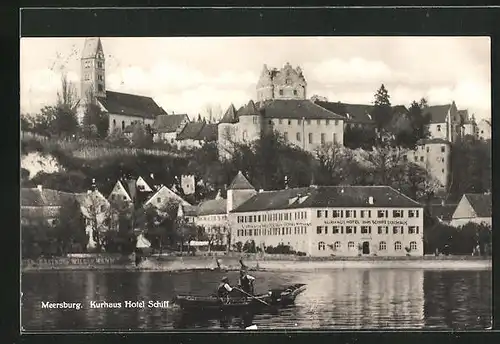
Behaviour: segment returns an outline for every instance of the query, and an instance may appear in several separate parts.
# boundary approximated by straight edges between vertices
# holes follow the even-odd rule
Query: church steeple
[[[81,98],[86,100],[90,97],[106,97],[105,78],[105,59],[102,44],[99,37],[95,37],[93,38],[86,38],[85,41],[81,59]]]

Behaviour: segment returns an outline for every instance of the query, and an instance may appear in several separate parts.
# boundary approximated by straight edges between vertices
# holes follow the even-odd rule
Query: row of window
[[[314,143],[314,138],[313,133],[308,133],[308,141],[309,145]],[[325,145],[326,141],[326,134],[322,133],[320,135],[320,143]],[[300,132],[296,132],[296,141],[300,142],[302,141],[302,137]],[[283,135],[284,135],[284,139],[287,143],[289,141],[288,132],[284,132]],[[333,132],[332,137],[332,142],[337,142],[337,134]]]
[[[286,121],[287,121],[288,125],[292,125],[292,121],[296,121],[297,126],[298,125],[302,125],[302,119],[298,119],[294,120],[290,119],[277,119],[277,123],[281,125],[282,124]],[[325,126],[330,124],[330,120],[328,119],[324,119],[326,120],[317,119],[319,120],[316,120],[317,125],[323,125],[322,121],[324,121]],[[307,119],[303,122],[308,125],[312,124],[310,119]],[[335,126],[339,125],[339,120],[333,120],[333,122]],[[273,119],[269,120],[269,124],[273,124]],[[254,118],[254,119],[254,124],[256,124],[258,119]]]
[[[92,66],[91,62],[93,61],[89,60],[86,60],[84,63],[84,68],[90,68]],[[97,68],[101,68],[102,70],[103,66],[103,62],[101,61],[97,61]]]
[[[257,215],[237,216],[237,223],[251,223],[266,222],[283,221],[300,220],[307,219],[307,212],[303,211],[296,212],[279,213],[269,214]]]
[[[383,251],[387,250],[387,244],[385,241],[381,241],[378,246],[379,250],[379,251]],[[394,243],[394,250],[398,251],[402,250],[402,244],[399,240]],[[335,250],[339,250],[342,248],[342,244],[340,241],[336,241],[333,245],[333,249]],[[417,242],[413,241],[412,240],[409,247],[411,251],[416,251],[417,249]],[[325,250],[326,248],[326,243],[322,241],[318,243],[318,250]],[[349,242],[348,243],[348,249],[354,249],[355,247],[355,243],[351,241]]]
[[[414,157],[414,161],[417,162],[420,160],[420,162],[424,162],[425,158],[424,156],[420,156],[415,155]],[[436,157],[436,161],[444,163],[445,162],[445,158],[443,157]],[[404,160],[407,161],[406,155],[405,157],[404,155]]]
[[[286,235],[290,235],[294,234],[296,235],[307,234],[307,226],[297,226],[295,227],[272,228],[256,229],[238,229],[236,235],[239,236],[255,236]]]
[[[200,216],[200,220],[211,221],[221,221],[226,219],[228,217],[225,215],[207,215],[203,216]]]
[[[357,210],[331,210],[331,218],[356,218],[358,213]],[[392,218],[401,218],[405,216],[405,210],[392,210]],[[359,213],[360,218],[371,218],[372,214],[372,210],[360,210]],[[389,210],[377,210],[376,214],[378,218],[385,218],[389,217]],[[317,218],[328,218],[329,214],[329,210],[317,210]],[[419,218],[419,210],[408,210],[408,218]]]
[[[357,226],[331,226],[331,234],[357,234]],[[329,226],[317,226],[316,231],[317,234],[329,234]],[[360,226],[360,234],[372,234],[372,226]],[[389,234],[389,226],[377,226],[377,234]],[[404,234],[404,226],[392,226],[392,234]],[[408,234],[419,234],[419,226],[408,226]]]

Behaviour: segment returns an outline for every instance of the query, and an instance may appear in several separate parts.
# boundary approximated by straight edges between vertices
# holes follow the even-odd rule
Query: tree
[[[318,162],[318,167],[316,170],[315,176],[320,185],[337,185],[345,180],[345,158],[341,147],[335,143],[328,143],[316,149],[316,158]]]
[[[360,127],[347,125],[344,130],[344,146],[351,149],[356,149],[360,148],[366,150],[371,150],[376,143],[376,132],[373,128],[365,126]]]
[[[57,94],[58,102],[57,106],[61,105],[70,109],[74,109],[78,102],[78,96],[77,98],[76,88],[74,84],[68,80],[67,73],[63,71],[61,75],[61,89]]]
[[[54,113],[54,118],[50,125],[50,130],[52,134],[65,137],[71,136],[77,133],[79,128],[79,125],[75,109],[64,103],[60,103],[53,109]]]
[[[372,110],[371,115],[375,122],[378,130],[383,130],[392,119],[392,110],[390,101],[390,97],[387,90],[383,83],[377,91],[374,97],[374,106]]]
[[[34,176],[32,180],[33,184],[38,185],[42,185],[47,188],[61,191],[70,192],[84,192],[87,190],[87,186],[88,180],[85,174],[80,171],[70,170],[72,171],[68,171],[49,173],[40,172]]]
[[[57,221],[56,227],[55,227],[59,253],[64,254],[75,251],[84,251],[89,240],[85,231],[85,222],[78,202],[74,199],[72,199],[62,205]]]
[[[363,158],[365,165],[371,173],[373,181],[376,185],[391,185],[401,177],[404,164],[403,157],[406,153],[402,148],[385,145],[387,146],[375,147],[371,152],[365,152]]]
[[[146,128],[143,123],[138,122],[133,125],[132,140],[132,144],[133,142],[134,146],[144,148],[149,147],[151,146],[153,142],[153,138],[151,134],[146,130]]]
[[[428,107],[428,103],[426,98],[421,98],[418,104],[419,107],[423,110]]]
[[[179,242],[181,253],[183,250],[183,245],[187,242],[189,247],[189,242],[194,239],[195,239],[198,233],[198,227],[192,223],[187,222],[186,220],[181,218],[177,218],[175,222],[175,232],[178,239],[178,244]]]
[[[222,117],[222,112],[223,112],[221,107],[220,104],[211,104],[209,103],[204,106],[204,118],[208,120],[206,121],[209,123],[215,123],[219,122]],[[199,115],[200,120],[201,122],[201,119]]]
[[[101,109],[95,102],[88,100],[86,104],[85,110],[83,118],[83,123],[84,133],[87,137],[92,138],[105,138],[108,134],[109,120],[109,116],[104,112]]]
[[[116,128],[108,135],[107,140],[112,143],[120,145],[128,145],[131,143],[130,139],[126,137],[120,128]]]
[[[54,229],[45,219],[41,218],[39,219],[30,221],[26,224],[22,224],[21,228],[22,232],[21,238],[22,258],[24,259],[28,258],[33,259],[43,255],[49,255],[57,253],[56,250],[56,242],[54,233]]]
[[[34,126],[33,119],[28,114],[22,113],[20,116],[20,125],[21,131],[32,131]]]
[[[424,168],[412,162],[407,162],[403,165],[403,169],[399,181],[398,189],[411,198],[416,200],[419,199],[423,199],[429,202],[438,190],[440,187],[440,183]]]

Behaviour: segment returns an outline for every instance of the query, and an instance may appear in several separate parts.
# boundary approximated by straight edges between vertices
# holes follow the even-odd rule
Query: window
[[[417,226],[409,226],[408,229],[408,234],[418,234],[419,232],[419,227]]]
[[[417,162],[418,160],[418,156],[414,156],[414,161]]]
[[[288,125],[291,125],[291,120],[289,118],[288,123]]]
[[[350,249],[354,248],[354,242],[350,241],[349,243],[348,241],[348,248]]]
[[[335,133],[333,133],[333,142],[336,143],[337,141],[337,134]]]
[[[422,155],[420,158],[421,163],[422,162],[424,161],[424,157]]]
[[[332,217],[336,218],[338,217],[342,217],[342,214],[340,210],[332,210]]]
[[[323,242],[319,242],[318,245],[318,250],[325,250],[325,243]]]
[[[371,227],[369,226],[361,226],[361,234],[368,234],[370,233],[371,235]]]
[[[429,153],[429,147],[426,147],[426,152]]]
[[[104,212],[105,210],[105,206],[104,205],[100,205],[100,212]]]
[[[98,61],[97,63],[98,67],[99,68],[103,68],[102,62]]]
[[[406,161],[404,162],[408,161],[408,157],[405,155],[403,155],[403,161]]]
[[[278,121],[279,124],[282,124],[282,120],[281,117]]]
[[[124,196],[126,195],[122,196],[123,200],[126,200],[126,196]]]
[[[354,233],[355,235],[355,227],[353,226],[346,226],[346,234],[350,234]]]
[[[446,150],[446,147],[444,146],[441,147],[441,151],[443,154]]]
[[[313,135],[314,134],[310,133],[308,135],[308,140],[311,145],[313,142]]]
[[[298,94],[297,90],[293,90],[293,94],[296,96]]]
[[[340,226],[332,226],[332,234],[336,234],[340,233]]]
[[[395,241],[394,247],[396,251],[402,250],[401,249],[402,247],[401,242],[397,241],[396,243]]]
[[[329,125],[329,121],[327,118],[325,121],[326,126],[327,125]]]
[[[253,124],[257,124],[257,117],[253,117]]]
[[[112,201],[113,200],[115,200],[115,196],[117,195],[113,194],[111,196]]]
[[[388,226],[378,226],[378,234],[383,234],[385,230],[385,234],[388,234]]]
[[[309,126],[311,123],[312,122],[308,119],[307,118],[306,122]]]
[[[284,138],[285,142],[288,142],[288,133],[286,132],[284,132]]]
[[[379,243],[379,250],[382,251],[386,250],[387,248],[386,242],[383,241]]]
[[[296,133],[296,139],[299,143],[301,141],[301,137],[300,133]]]
[[[445,173],[445,171],[446,170],[442,169],[442,173]]]
[[[321,139],[321,144],[325,144],[325,134],[323,133],[321,133],[321,137],[320,141]]]
[[[387,210],[383,211],[385,210],[378,210],[377,213],[377,217],[379,218],[383,218],[388,217],[388,212]]]
[[[322,231],[323,227],[321,226],[317,226],[317,234],[322,234]]]
[[[352,217],[356,217],[356,211],[354,210],[346,210],[345,217],[348,218]]]
[[[102,81],[103,80],[103,76],[99,74],[98,76],[98,80]]]
[[[248,136],[247,131],[243,131],[243,135],[241,136],[243,136],[243,140],[247,140],[248,138]]]
[[[412,251],[416,251],[417,249],[417,243],[415,241],[411,241],[413,242],[410,242],[410,250]]]
[[[317,121],[317,125],[321,125],[321,121],[319,118]]]
[[[417,219],[419,215],[419,211],[417,210],[409,210],[408,213],[409,218],[412,218],[417,217]]]
[[[103,92],[104,90],[103,85],[99,84],[98,85],[98,90],[99,92]]]
[[[283,91],[281,88],[279,91],[279,95],[283,95]]]
[[[402,211],[404,210],[393,210],[393,216],[394,218],[398,218],[403,217],[404,212]]]
[[[437,125],[437,131],[440,132],[441,130],[441,125]]]
[[[272,119],[271,121],[270,119],[268,122],[269,125],[272,125],[273,123]]]
[[[361,218],[364,218],[366,214],[367,219],[368,218],[372,217],[371,216],[371,210],[361,210],[360,213]]]
[[[335,120],[334,124],[337,126],[339,122],[338,120]]]
[[[441,162],[444,163],[445,161],[445,159],[443,158],[441,158]]]
[[[334,250],[339,250],[341,247],[341,243],[340,241],[336,241],[334,244]]]
[[[393,226],[393,234],[399,234],[397,233],[403,234],[403,227],[401,226]]]
[[[317,217],[320,218],[321,218],[322,212],[321,210],[317,210]]]

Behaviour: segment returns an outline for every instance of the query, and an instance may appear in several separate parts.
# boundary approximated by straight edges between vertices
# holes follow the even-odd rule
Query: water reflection
[[[255,323],[259,329],[298,328],[369,329],[405,328],[412,329],[484,329],[491,326],[491,271],[434,271],[394,269],[347,269],[287,273],[255,272],[257,293],[284,285],[296,283],[307,283],[307,290],[298,297],[294,306],[278,310],[276,314],[265,313],[261,314],[242,313],[229,317],[185,316],[175,309],[147,308],[147,301],[170,301],[175,294],[212,295],[222,275],[220,272],[185,272],[179,273],[157,272],[105,272],[91,271],[26,273],[22,282],[23,294],[22,322],[25,330],[158,330],[173,328],[244,328]],[[121,302],[145,300],[146,308],[96,309],[89,307],[91,301]],[[41,301],[53,301],[82,302],[85,307],[81,311],[73,310],[41,309]],[[235,283],[237,272],[229,274],[229,278]]]

